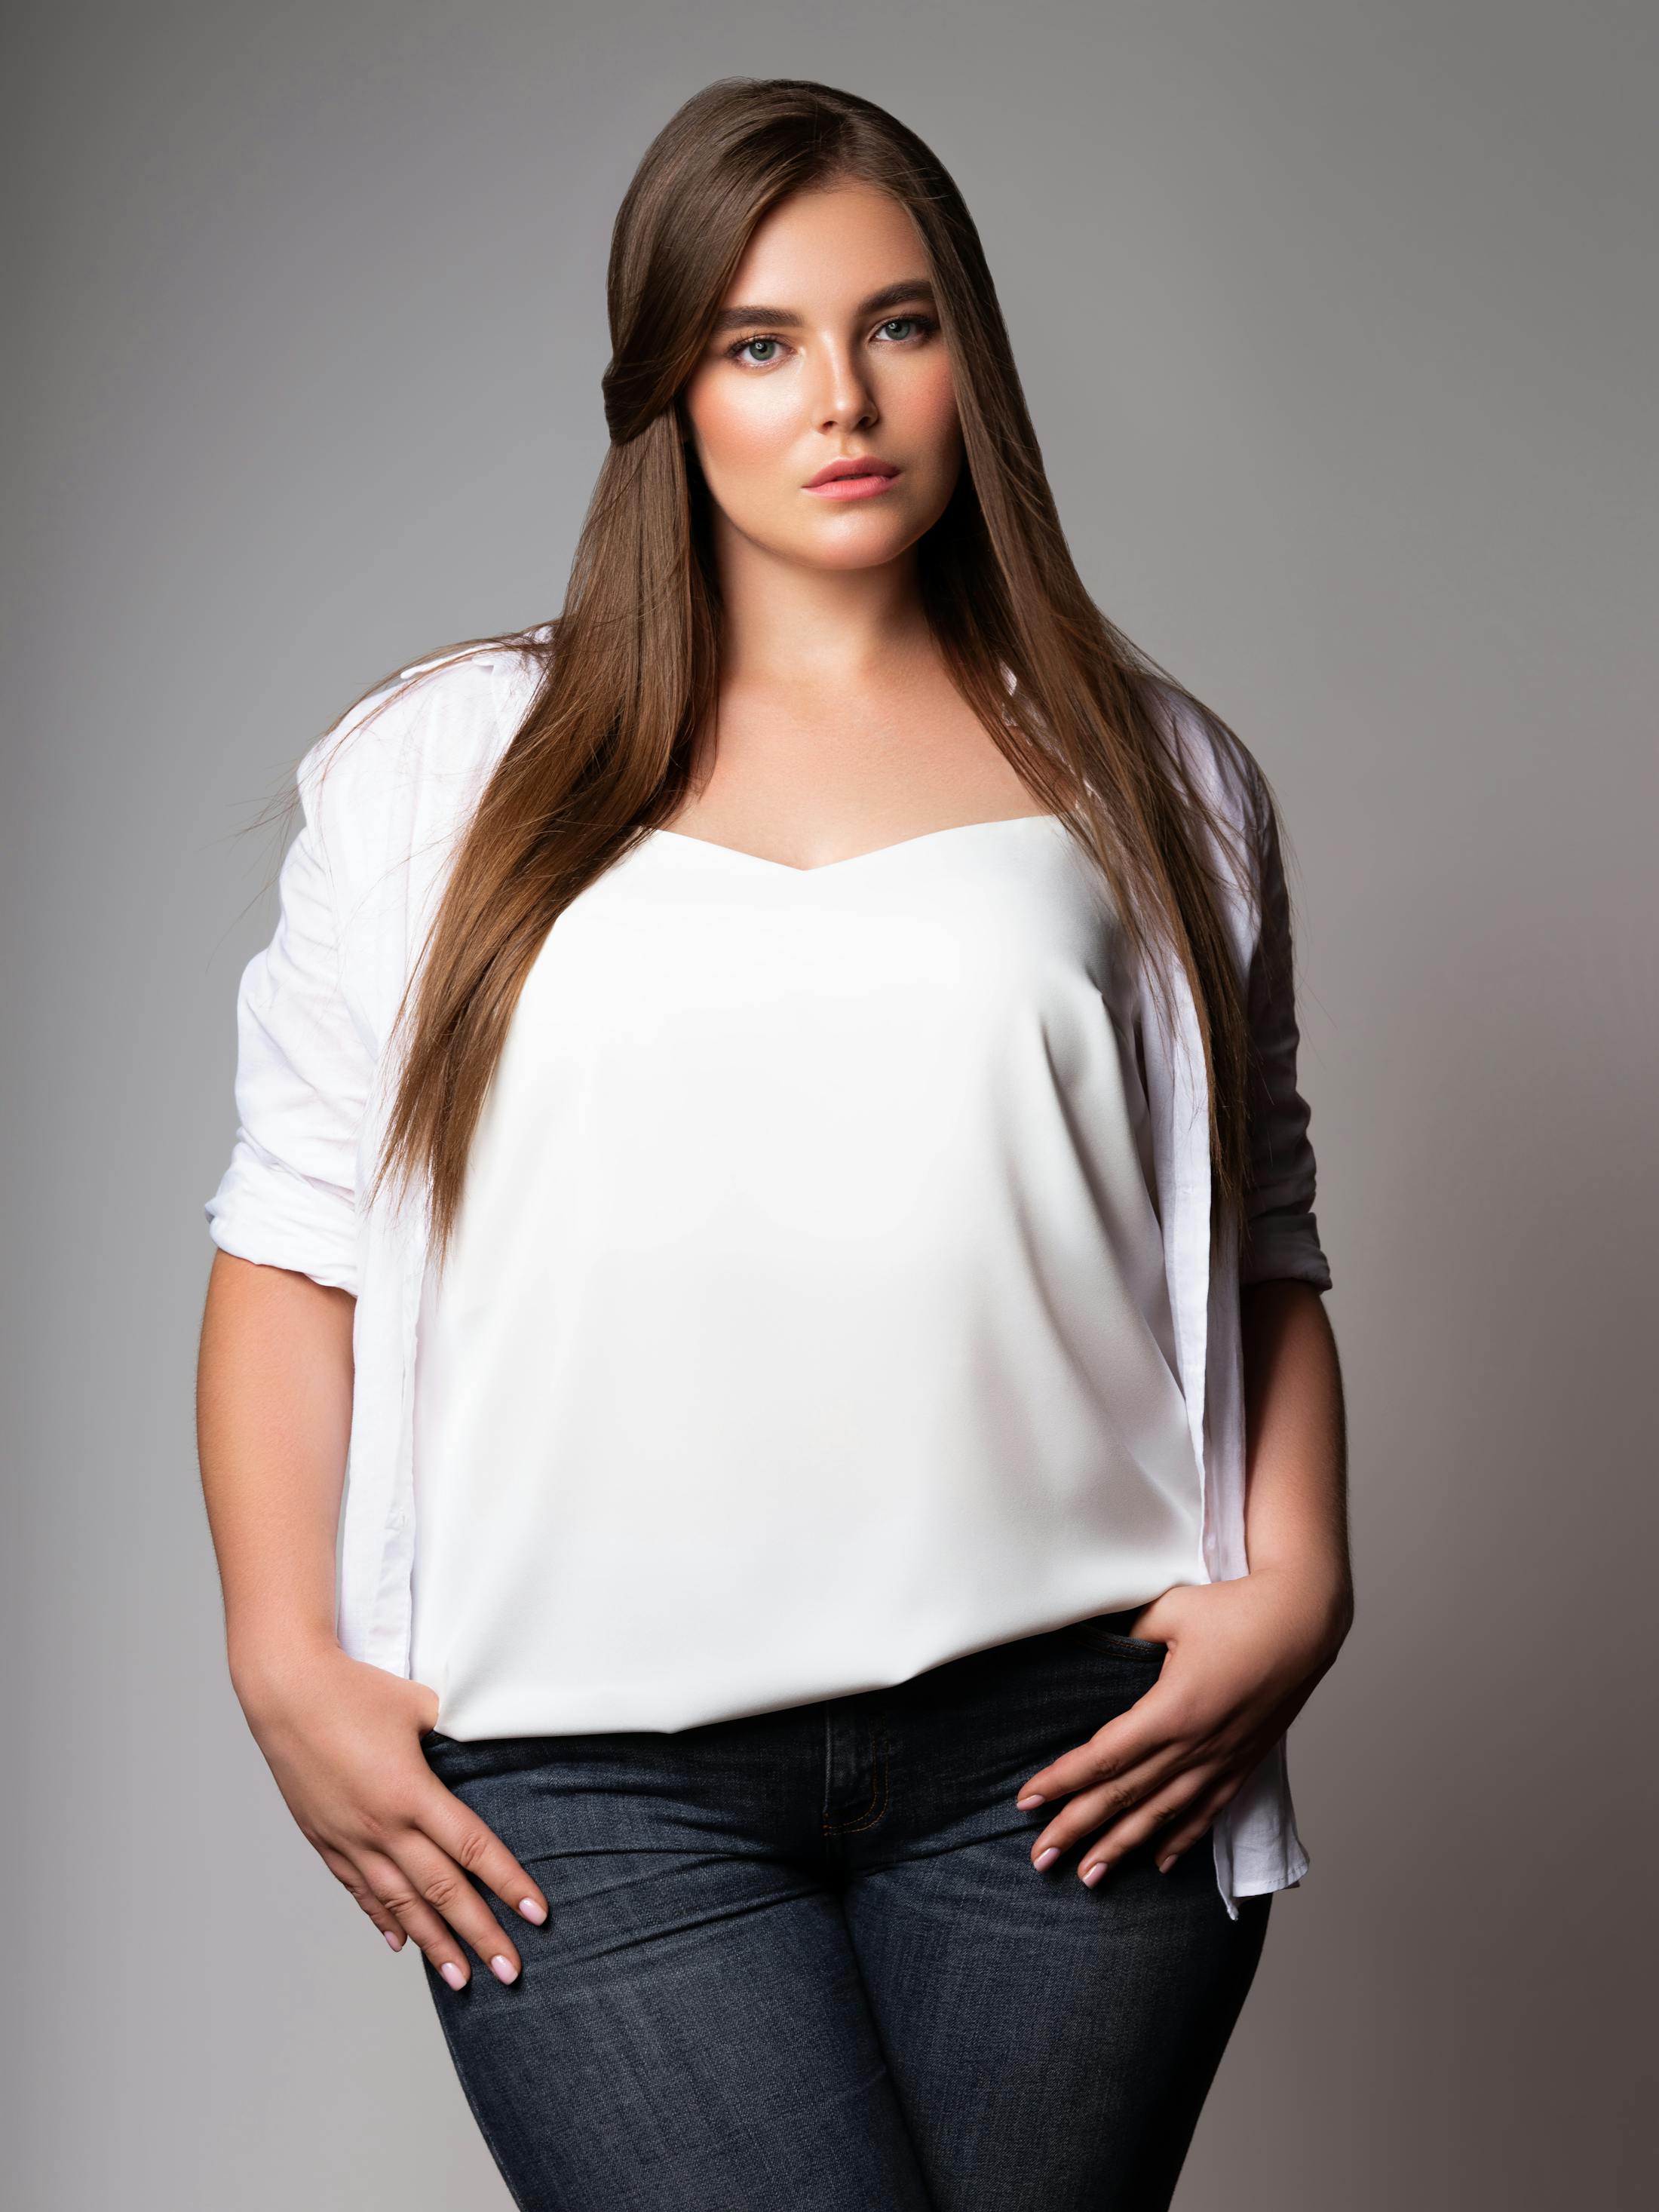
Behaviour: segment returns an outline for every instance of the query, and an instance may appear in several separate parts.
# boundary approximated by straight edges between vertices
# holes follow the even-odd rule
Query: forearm
[[[1249,1571],[1281,1576],[1340,1641],[1352,1618],[1353,1601],[1347,1522],[1346,1425],[1340,1364],[1335,1341],[1321,1293],[1304,1281],[1273,1279],[1247,1285],[1241,1293],[1247,1432],[1246,1546]]]
[[[247,1262],[222,1251],[215,1255],[204,1318],[198,1381],[198,1440],[203,1490],[223,1591],[228,1653],[232,1677],[245,1708],[273,1686],[285,1663],[335,1641],[335,1552],[351,1414],[353,1298],[344,1291],[322,1287],[300,1273]]]

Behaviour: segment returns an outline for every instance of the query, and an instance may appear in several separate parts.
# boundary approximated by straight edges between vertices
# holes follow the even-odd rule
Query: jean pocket
[[[1121,1612],[1094,1616],[1067,1625],[1060,1634],[1106,1655],[1157,1664],[1161,1663],[1168,1652],[1167,1642],[1137,1638],[1114,1627],[1113,1623],[1126,1617]]]

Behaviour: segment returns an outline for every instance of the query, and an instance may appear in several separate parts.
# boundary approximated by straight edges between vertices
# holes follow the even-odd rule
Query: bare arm
[[[202,1483],[223,1591],[228,1653],[233,1683],[245,1708],[255,1711],[279,1687],[285,1665],[335,1644],[335,1548],[352,1407],[354,1297],[291,1270],[258,1265],[219,1250],[214,1256],[203,1324],[198,1378],[198,1437]]]
[[[1322,1296],[1304,1280],[1263,1280],[1242,1289],[1241,1304],[1247,1428],[1246,1545],[1250,1575],[1280,1576],[1316,1644],[1340,1645],[1352,1622],[1354,1601],[1348,1532],[1346,1421],[1338,1349]]]
[[[229,1671],[249,1725],[297,1825],[394,1949],[410,1936],[453,1988],[471,1976],[459,1936],[505,1980],[520,1972],[520,1954],[470,1874],[533,1923],[546,1919],[546,1899],[500,1838],[432,1773],[419,1740],[434,1723],[439,1699],[429,1686],[347,1656],[335,1634],[335,1548],[352,1411],[354,1297],[295,1270],[250,1261],[220,1249],[213,1261],[203,1324],[198,1382],[198,1449],[204,1493],[223,1590]]]

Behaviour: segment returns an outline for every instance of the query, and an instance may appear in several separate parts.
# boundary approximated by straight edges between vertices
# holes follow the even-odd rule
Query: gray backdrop
[[[722,73],[814,75],[883,100],[936,145],[981,222],[1073,547],[1102,605],[1242,730],[1278,785],[1297,862],[1304,1061],[1352,1419],[1359,1621],[1290,1747],[1310,1876],[1277,1902],[1264,1962],[1189,2160],[1182,2212],[1634,2207],[1650,2122],[1652,1748],[1640,1696],[1651,1637],[1653,1529],[1654,665],[1638,630],[1655,593],[1653,203],[1642,160],[1656,63],[1653,15],[1604,0],[1157,0],[1157,5],[532,6],[524,0],[58,5],[15,30],[7,631],[8,1322],[15,1485],[4,2007],[19,2212],[423,2212],[507,2205],[447,2061],[413,1949],[394,1960],[293,1828],[231,1697],[191,1437],[191,1364],[210,1246],[201,1212],[229,1147],[236,975],[270,928],[271,836],[240,834],[310,740],[370,679],[455,637],[553,612],[601,448],[602,276],[611,217],[639,152],[684,96]]]

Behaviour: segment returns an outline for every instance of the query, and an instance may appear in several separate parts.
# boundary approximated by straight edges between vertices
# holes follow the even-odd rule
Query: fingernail
[[[542,1924],[547,1919],[546,1907],[532,1898],[526,1898],[521,1900],[518,1908],[522,1915],[536,1924]]]
[[[441,1974],[453,1990],[459,1990],[465,1986],[465,1977],[460,1966],[453,1961],[447,1961],[440,1968]]]
[[[382,1930],[386,1941],[395,1954],[401,1949],[404,1938],[400,1934],[392,1930]]]
[[[517,1978],[518,1969],[503,1955],[497,1954],[490,1960],[491,1970],[502,1983],[511,1983]]]
[[[1170,1871],[1176,1863],[1176,1857],[1174,1854],[1162,1859],[1158,1862],[1159,1870],[1166,1874]]]
[[[1084,1872],[1081,1878],[1085,1885],[1092,1888],[1103,1879],[1107,1870],[1105,1863],[1097,1863]]]
[[[1041,1793],[1030,1792],[1019,1797],[1017,1801],[1017,1809],[1028,1809],[1041,1806],[1048,1801]]]
[[[1054,1863],[1060,1855],[1059,1847],[1049,1846],[1038,1855],[1033,1863],[1035,1870],[1042,1870]]]

